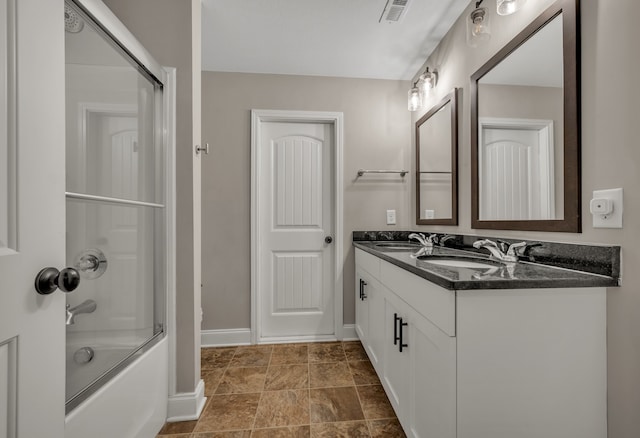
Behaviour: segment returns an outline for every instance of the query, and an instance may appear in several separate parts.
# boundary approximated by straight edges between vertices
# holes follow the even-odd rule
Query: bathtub
[[[78,404],[65,418],[65,438],[154,438],[165,422],[167,411],[168,389],[168,340],[166,335],[146,351],[137,355],[130,364],[92,394]],[[67,343],[67,354],[72,354],[79,348],[89,346],[95,351],[94,357],[89,363],[77,364],[72,360],[67,362],[68,366],[75,367],[68,383],[68,390],[81,389],[90,374],[107,371],[122,355],[124,345],[112,342],[104,345],[94,342],[93,345],[88,345],[80,339],[71,338]]]

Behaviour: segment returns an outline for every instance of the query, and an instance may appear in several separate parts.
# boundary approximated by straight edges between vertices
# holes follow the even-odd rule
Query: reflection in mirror
[[[457,90],[454,89],[420,119],[416,123],[416,224],[421,225],[433,224],[448,225],[457,225]]]
[[[574,0],[560,0],[545,12],[478,71],[472,77],[472,141],[473,228],[511,229],[580,232],[579,203],[577,76],[577,52],[575,15],[577,7]]]
[[[478,81],[478,106],[479,128],[478,155],[479,164],[480,220],[491,220],[562,219],[562,134],[563,114],[562,21],[559,15],[503,60]],[[554,164],[558,164],[556,173]]]

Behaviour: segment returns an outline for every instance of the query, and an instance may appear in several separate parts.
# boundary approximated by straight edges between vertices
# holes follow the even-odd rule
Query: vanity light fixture
[[[526,0],[497,0],[497,11],[498,15],[510,15],[518,11],[526,2]]]
[[[408,92],[408,110],[413,112],[424,107],[431,89],[435,88],[437,76],[435,72],[430,72],[428,66],[423,74],[421,74],[417,80],[413,83],[413,87]]]
[[[412,88],[408,92],[408,110],[413,112],[417,110],[422,107],[422,97],[419,89],[417,85],[419,80],[414,83]]]
[[[430,72],[428,66],[425,71],[419,78],[418,83],[418,87],[420,91],[420,96],[422,104],[425,105],[429,96],[431,89],[435,88],[436,82],[436,72]]]
[[[487,8],[479,6],[482,4],[483,0],[478,0],[475,5],[475,9],[470,14],[467,21],[467,44],[471,47],[476,47],[480,44],[489,40],[491,36],[490,29],[490,22]],[[498,5],[500,4],[500,0],[498,0]]]

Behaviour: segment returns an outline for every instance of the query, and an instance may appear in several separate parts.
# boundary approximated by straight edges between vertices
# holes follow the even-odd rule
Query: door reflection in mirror
[[[563,218],[563,106],[562,16],[560,14],[512,52],[478,81],[478,160],[480,220],[546,220]]]

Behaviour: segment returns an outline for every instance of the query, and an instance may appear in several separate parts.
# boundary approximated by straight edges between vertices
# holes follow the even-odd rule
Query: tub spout
[[[66,325],[71,325],[75,324],[75,318],[78,314],[87,313],[91,313],[95,311],[97,307],[97,303],[93,300],[89,299],[74,307],[70,307],[70,304],[67,304],[66,309]]]

